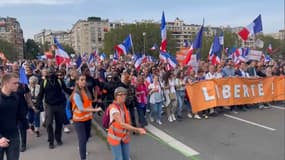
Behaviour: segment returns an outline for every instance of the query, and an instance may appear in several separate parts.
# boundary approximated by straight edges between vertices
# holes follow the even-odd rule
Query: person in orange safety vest
[[[81,160],[86,160],[87,141],[90,136],[91,127],[91,123],[93,116],[93,112],[98,112],[103,110],[99,107],[100,108],[93,108],[92,105],[92,98],[91,94],[88,90],[86,84],[86,77],[85,75],[81,75],[76,78],[76,81],[75,88],[70,98],[72,107],[73,116],[72,120],[73,120],[79,143],[79,149]]]
[[[114,160],[129,160],[130,154],[130,146],[129,148],[130,136],[129,131],[137,132],[138,133],[142,134],[146,134],[146,131],[142,128],[137,128],[130,125],[130,116],[125,104],[127,94],[127,90],[123,87],[119,87],[115,89],[114,94],[115,99],[112,104],[109,105],[107,111],[109,111],[110,119],[110,123],[107,136],[107,140],[111,147],[112,152],[114,157]]]

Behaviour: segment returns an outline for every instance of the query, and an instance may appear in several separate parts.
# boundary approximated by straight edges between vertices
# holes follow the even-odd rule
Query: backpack
[[[110,125],[110,109],[111,107],[109,106],[114,105],[115,105],[120,112],[119,106],[113,103],[109,105],[105,111],[102,118],[102,124],[105,129],[108,129]]]
[[[46,88],[47,83],[47,79],[44,79],[43,84],[43,88]],[[60,79],[57,79],[57,80],[60,85],[61,88],[62,86],[62,84]]]

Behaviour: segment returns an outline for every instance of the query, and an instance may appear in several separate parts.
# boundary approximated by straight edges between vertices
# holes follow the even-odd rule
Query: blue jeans
[[[181,90],[177,90],[176,93],[178,104],[178,109],[177,114],[178,116],[182,116],[183,104],[184,104],[185,92],[184,90],[180,91]]]
[[[19,160],[20,150],[20,143],[19,136],[15,136],[17,137],[6,137],[10,140],[9,145],[7,148],[1,148],[0,146],[0,160],[3,160],[4,159],[4,155],[6,154],[7,160]]]
[[[112,146],[111,144],[112,155],[113,153],[114,159],[115,160],[129,160],[130,154],[130,147],[128,142],[128,144],[121,142],[122,143],[116,146]]]
[[[154,118],[158,121],[162,120],[161,119],[162,104],[162,102],[157,102],[159,103],[151,104],[152,108],[151,112],[151,116]]]
[[[90,136],[91,128],[91,120],[87,120],[89,121],[81,122],[74,122],[74,125],[77,135],[79,147],[80,156],[81,160],[86,160],[86,154],[87,146],[87,142]]]
[[[29,123],[34,125],[35,127],[39,128],[40,126],[40,112],[36,112],[38,113],[34,112],[34,110],[32,109],[28,109],[28,119]]]
[[[189,113],[193,114],[192,113],[192,107],[190,102],[189,99],[187,99],[184,101],[187,107],[188,114]]]
[[[143,127],[147,125],[147,122],[145,117],[146,113],[146,105],[142,103],[138,103],[137,109],[139,121],[140,124],[142,128]]]

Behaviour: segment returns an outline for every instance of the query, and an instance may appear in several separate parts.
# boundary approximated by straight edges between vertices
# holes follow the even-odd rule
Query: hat
[[[119,94],[120,93],[127,93],[127,89],[123,87],[117,87],[114,92],[114,94],[115,96]]]

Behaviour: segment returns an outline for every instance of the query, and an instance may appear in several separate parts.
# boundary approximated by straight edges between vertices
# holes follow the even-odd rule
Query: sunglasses
[[[117,96],[126,96],[128,94],[124,93],[118,93]]]

